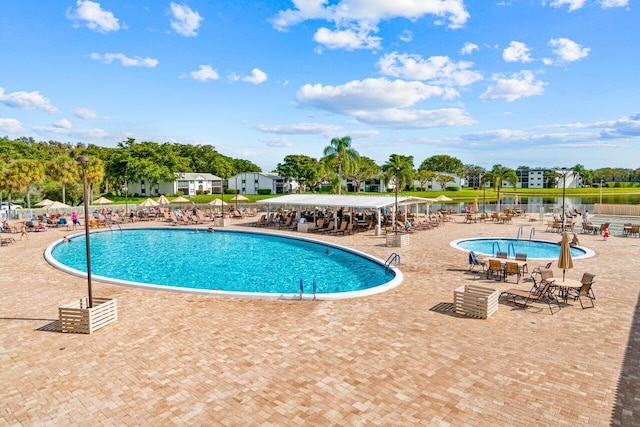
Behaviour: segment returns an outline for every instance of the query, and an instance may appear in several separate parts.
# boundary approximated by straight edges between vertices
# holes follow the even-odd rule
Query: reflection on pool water
[[[190,229],[131,228],[120,231],[91,233],[91,256],[92,276],[96,280],[119,284],[177,290],[238,296],[254,296],[274,298],[291,298],[299,296],[301,279],[304,293],[312,297],[314,281],[319,299],[335,299],[378,293],[398,285],[403,277],[396,268],[386,269],[383,262],[365,254],[334,245],[305,239],[253,232],[217,230],[212,233]],[[55,266],[73,274],[86,277],[85,235],[81,233],[71,237],[71,243],[56,242],[47,249],[46,259]]]
[[[477,254],[490,255],[494,255],[496,251],[501,251],[508,252],[510,257],[513,257],[515,253],[527,253],[527,259],[545,259],[549,260],[558,258],[560,251],[560,245],[556,242],[537,240],[529,240],[502,238],[484,238],[462,239],[452,241],[451,244],[454,248],[466,251],[473,251]],[[592,250],[582,247],[571,247],[571,254],[574,259],[587,258],[596,255]]]

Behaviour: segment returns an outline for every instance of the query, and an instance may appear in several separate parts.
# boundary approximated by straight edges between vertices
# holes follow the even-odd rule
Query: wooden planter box
[[[117,320],[117,300],[114,298],[101,298],[97,297],[93,298],[93,307],[88,309],[88,298],[84,297],[69,304],[59,307],[59,318],[60,328],[63,333],[79,333],[90,334],[99,329]]]
[[[454,305],[456,313],[466,316],[475,318],[486,319],[497,310],[498,306],[499,290],[473,285],[464,285],[454,290]]]
[[[409,234],[403,233],[405,234],[391,234],[391,233],[386,235],[386,247],[403,247],[409,245]]]

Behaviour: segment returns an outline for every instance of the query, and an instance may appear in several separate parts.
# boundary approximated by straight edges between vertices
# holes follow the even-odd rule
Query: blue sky
[[[211,145],[225,155],[247,159],[269,172],[288,154],[304,154],[318,158],[333,137],[351,136],[355,150],[382,165],[392,153],[414,156],[416,168],[427,157],[444,153],[486,168],[498,163],[511,167],[570,166],[580,163],[590,170],[606,166],[640,168],[640,40],[638,3],[631,0],[503,0],[497,1],[421,0],[167,1],[0,1],[0,135],[113,146],[131,136],[136,140]]]

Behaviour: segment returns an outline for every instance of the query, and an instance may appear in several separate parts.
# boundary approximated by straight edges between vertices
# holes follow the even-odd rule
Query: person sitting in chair
[[[580,244],[577,236],[574,232],[573,237],[570,243],[570,246],[579,246]]]

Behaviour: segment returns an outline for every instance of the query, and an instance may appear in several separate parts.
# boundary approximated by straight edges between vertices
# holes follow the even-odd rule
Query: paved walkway
[[[449,311],[454,289],[468,282],[504,289],[516,284],[498,282],[467,273],[467,253],[449,247],[450,240],[465,237],[500,236],[515,237],[517,226],[545,228],[522,220],[511,225],[466,224],[459,222],[411,235],[411,246],[394,249],[401,254],[405,280],[399,287],[379,295],[351,300],[303,302],[224,298],[135,289],[94,282],[94,295],[118,298],[120,320],[89,336],[57,333],[57,307],[86,294],[86,280],[55,271],[43,258],[43,249],[66,233],[60,230],[29,234],[29,239],[0,249],[0,425],[438,425],[599,426],[640,424],[639,378],[640,324],[637,275],[640,238],[580,236],[582,244],[596,251],[594,259],[578,260],[566,276],[578,279],[585,270],[596,274],[596,309],[582,310],[576,301],[552,316],[545,304],[524,311],[504,302],[489,320],[463,319]],[[386,259],[393,249],[385,247],[383,238],[367,233],[351,236],[319,236]],[[537,231],[537,238],[558,241],[559,235]],[[529,281],[517,285],[528,289]]]

